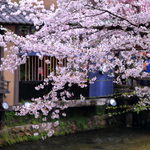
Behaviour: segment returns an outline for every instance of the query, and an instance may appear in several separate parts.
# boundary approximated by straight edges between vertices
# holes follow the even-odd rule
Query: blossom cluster
[[[17,106],[15,110],[20,111],[18,115],[34,114],[37,119],[41,112],[44,117],[48,116],[50,112],[52,119],[59,118],[60,110],[67,108],[67,105],[62,106],[58,109],[56,106],[56,102],[60,100],[62,101],[66,101],[66,97],[70,97],[73,95],[67,91],[63,91],[65,85],[72,86],[74,83],[83,88],[87,86],[86,82],[93,83],[97,78],[89,79],[89,73],[98,70],[98,71],[107,72],[112,69],[110,76],[114,77],[116,83],[120,83],[122,79],[134,78],[139,77],[144,77],[148,75],[147,73],[143,72],[143,66],[144,60],[139,59],[139,52],[146,53],[149,58],[150,41],[149,43],[150,35],[150,0],[93,0],[57,0],[57,6],[52,5],[49,10],[45,9],[43,1],[35,0],[20,0],[18,4],[9,2],[10,6],[15,5],[20,6],[20,10],[11,15],[16,15],[19,13],[23,13],[28,20],[32,21],[36,29],[34,34],[23,36],[25,37],[19,36],[2,27],[1,30],[5,30],[5,34],[0,36],[0,46],[4,48],[8,53],[7,57],[2,59],[2,64],[0,67],[1,70],[8,70],[13,71],[20,65],[26,62],[27,57],[27,53],[34,52],[40,53],[39,57],[42,59],[42,56],[48,56],[55,57],[59,62],[55,70],[48,75],[43,84],[36,87],[38,91],[51,82],[53,86],[52,90],[41,98],[33,99],[33,102],[31,106],[27,108],[23,106],[18,108]],[[25,54],[21,57],[18,57],[18,51]],[[62,65],[63,59],[66,59],[67,65]],[[7,44],[13,43],[9,50],[7,48]],[[57,92],[63,90],[59,98]],[[142,91],[136,95],[141,96]],[[53,131],[47,135],[52,136]],[[50,61],[46,59],[46,63],[50,63]],[[80,99],[84,100],[82,94]]]

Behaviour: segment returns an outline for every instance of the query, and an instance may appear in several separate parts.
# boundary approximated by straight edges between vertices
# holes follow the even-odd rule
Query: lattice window
[[[19,80],[22,81],[29,81],[44,80],[50,73],[51,72],[55,70],[56,66],[57,64],[58,66],[58,60],[56,58],[52,57],[44,56],[42,60],[41,61],[37,55],[36,57],[36,53],[33,52],[33,56],[28,56],[27,62],[24,64],[20,66],[20,72],[19,70],[20,76]],[[31,34],[35,32],[35,28],[32,26],[24,26],[20,25],[22,26],[18,26],[18,34],[22,36],[24,36],[28,34]],[[61,66],[66,66],[66,60],[65,58],[62,62]],[[50,60],[50,64],[46,64],[45,61],[45,60],[49,59]],[[20,55],[22,55],[21,53]],[[60,67],[60,64],[59,65]]]
[[[21,36],[25,36],[25,35],[34,33],[35,31],[35,30],[34,26],[21,25],[19,26],[18,27],[18,33],[17,34]]]
[[[44,56],[44,57],[41,61],[38,56],[28,56],[27,62],[24,64],[20,66],[20,82],[21,80],[28,81],[33,81],[40,80],[44,80],[44,78],[46,78],[50,73],[51,72],[55,70],[56,66],[57,64],[58,66],[58,60],[56,58],[52,57]],[[62,61],[62,66],[66,66],[66,59],[65,59],[63,60]],[[45,59],[46,60],[48,59],[50,60],[50,64],[45,63]]]

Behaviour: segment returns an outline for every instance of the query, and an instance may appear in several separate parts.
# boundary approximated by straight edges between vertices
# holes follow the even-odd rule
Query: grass
[[[150,144],[145,144],[139,149],[142,150],[150,150]]]
[[[85,124],[84,126],[83,124],[87,121],[86,118],[87,118],[94,115],[98,115],[100,116],[104,114],[105,106],[97,106],[93,107],[80,108],[77,108],[73,109],[73,108],[68,111],[68,108],[67,111],[67,115],[66,117],[62,117],[58,120],[66,121],[67,120],[72,120],[76,122],[78,127],[86,128]],[[9,127],[25,125],[30,124],[37,124],[43,122],[42,119],[42,117],[37,118],[34,118],[34,115],[17,116],[16,116],[14,111],[8,111],[10,112],[5,112],[5,128],[9,128]],[[55,121],[55,120],[48,118],[48,122],[52,122]]]
[[[42,117],[37,118],[37,119],[33,117],[35,116],[31,115],[21,116],[16,116],[14,111],[8,111],[10,112],[5,112],[5,121],[4,119],[5,123],[5,128],[7,128],[11,127],[24,125],[31,124],[36,124],[42,122]]]
[[[100,106],[95,106],[95,114],[100,116],[103,115],[106,108],[106,106],[104,105]]]

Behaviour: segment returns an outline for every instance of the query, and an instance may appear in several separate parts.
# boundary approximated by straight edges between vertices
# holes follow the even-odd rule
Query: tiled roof
[[[10,7],[8,3],[7,4],[6,0],[0,0],[0,24],[32,24],[32,22],[27,20],[23,14],[15,15],[11,15],[12,12],[15,12],[20,9],[17,7]]]

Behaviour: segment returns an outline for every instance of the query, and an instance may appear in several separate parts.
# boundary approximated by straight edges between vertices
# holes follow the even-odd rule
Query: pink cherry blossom
[[[75,0],[57,0],[57,6],[51,5],[49,9],[45,9],[43,1],[35,0],[20,0],[19,3],[13,3],[9,2],[10,7],[15,6],[20,7],[20,10],[12,13],[11,15],[16,15],[23,13],[28,20],[32,21],[37,31],[23,37],[16,34],[3,27],[0,27],[1,30],[5,31],[5,35],[0,35],[0,46],[4,48],[5,52],[7,52],[7,56],[1,59],[2,63],[0,67],[0,70],[5,70],[13,72],[19,66],[27,61],[27,52],[36,52],[39,58],[43,60],[43,56],[55,57],[57,59],[58,63],[54,71],[49,74],[42,84],[41,84],[34,88],[37,90],[43,89],[50,81],[53,86],[52,90],[47,94],[42,97],[32,99],[33,104],[27,108],[23,106],[15,107],[18,115],[34,114],[37,119],[41,112],[44,117],[51,116],[52,119],[59,118],[59,110],[63,110],[68,107],[67,103],[62,106],[57,104],[58,101],[67,102],[66,97],[70,98],[73,94],[66,90],[64,88],[67,83],[70,88],[74,84],[76,84],[82,88],[86,87],[87,81],[90,83],[95,83],[96,78],[89,79],[89,73],[97,71],[108,72],[106,71],[113,70],[109,75],[114,77],[114,82],[121,84],[121,78],[126,79],[149,76],[149,74],[143,71],[143,64],[145,60],[141,59],[144,52],[149,57],[150,44],[149,40],[150,40],[150,0],[93,0]],[[149,88],[136,88],[134,94],[138,96],[142,99],[145,95],[149,95]],[[149,99],[148,97],[143,100],[139,101],[139,106],[149,104]],[[48,136],[51,136],[54,132],[49,125],[49,127],[44,127],[49,131]],[[21,57],[18,57],[18,51],[25,54]],[[64,66],[61,60],[66,60],[66,64]],[[46,60],[45,63],[50,65],[50,60]],[[11,43],[12,45],[8,50],[7,45]],[[81,95],[81,100],[85,100],[84,96]],[[59,98],[58,91],[61,91]],[[3,5],[0,10],[4,9]]]

